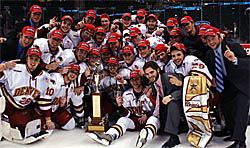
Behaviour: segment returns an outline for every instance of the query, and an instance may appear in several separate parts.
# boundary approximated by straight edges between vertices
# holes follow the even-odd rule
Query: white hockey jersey
[[[59,49],[55,55],[52,55],[52,54],[49,49],[49,46],[48,39],[42,38],[38,38],[40,39],[36,39],[33,44],[33,46],[38,46],[42,53],[42,59],[44,63],[49,64],[55,61],[57,62],[61,61],[57,58],[60,57],[63,51],[61,47],[59,45],[58,49]]]
[[[134,114],[139,117],[146,113],[151,112],[153,111],[154,107],[154,106],[148,97],[144,94],[143,94],[138,98],[137,99],[133,91],[133,88],[130,88],[124,92],[122,96],[123,98],[123,107],[127,108],[129,112],[127,116],[128,117],[132,114]]]
[[[59,108],[59,104],[60,98],[66,97],[67,101],[66,100],[66,104],[68,104],[70,98],[73,92],[74,88],[74,86],[72,82],[70,84],[66,85],[65,86],[63,75],[62,75],[59,73],[51,73],[50,86],[51,86],[50,89],[52,96],[51,95],[52,101],[52,112],[54,112]]]
[[[17,64],[15,68],[11,68],[4,71],[3,70],[4,75],[0,78],[0,82],[5,84],[2,87],[0,96],[1,95],[2,95],[15,107],[19,109],[23,109],[27,107],[31,102],[37,102],[41,110],[49,110],[51,107],[50,102],[51,104],[51,99],[50,95],[47,94],[50,93],[46,90],[49,88],[49,82],[50,76],[47,72],[43,71],[42,71],[34,78],[32,78],[32,76],[25,64]]]
[[[165,67],[165,71],[167,72],[179,74],[183,76],[191,75],[192,72],[196,72],[201,73],[207,77],[210,81],[212,80],[212,76],[209,71],[206,65],[200,60],[196,57],[191,55],[189,55],[184,58],[184,59],[181,66],[178,68],[175,63],[174,63],[172,59],[169,62]]]
[[[129,66],[123,61],[119,62],[119,66],[122,67],[122,68],[119,73],[119,74],[125,78],[125,79],[129,79],[130,73],[132,70],[139,70],[143,69],[144,64],[145,64],[143,60],[142,60],[137,57],[136,58],[133,63],[133,64]]]
[[[99,86],[99,90],[104,91],[109,95],[110,99],[115,100],[118,93],[119,96],[121,96],[125,89],[124,84],[123,84],[118,81],[114,79],[116,78],[112,76],[105,76],[100,82]]]

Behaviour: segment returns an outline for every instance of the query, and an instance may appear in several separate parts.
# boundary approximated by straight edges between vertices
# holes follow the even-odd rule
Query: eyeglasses
[[[125,53],[122,55],[127,56],[131,56],[131,53]]]

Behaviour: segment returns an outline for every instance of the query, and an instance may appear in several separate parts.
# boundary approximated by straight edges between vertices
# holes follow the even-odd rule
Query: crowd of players
[[[149,14],[143,9],[138,10],[136,14],[124,13],[120,19],[111,20],[110,16],[105,13],[100,15],[100,22],[95,22],[97,15],[95,10],[88,10],[85,17],[77,21],[67,14],[61,18],[54,17],[46,24],[39,24],[42,17],[42,8],[37,5],[32,5],[29,10],[27,20],[16,25],[15,30],[11,32],[5,37],[0,37],[1,47],[0,81],[1,85],[0,93],[6,104],[1,106],[5,108],[2,113],[2,119],[10,124],[10,127],[18,129],[23,137],[27,137],[27,124],[36,119],[41,119],[41,130],[50,130],[56,128],[71,130],[76,126],[83,127],[85,123],[85,118],[92,115],[92,93],[99,89],[102,93],[102,114],[108,116],[110,129],[104,133],[89,133],[91,138],[105,145],[109,145],[125,133],[127,129],[140,130],[136,145],[140,147],[144,146],[148,140],[152,139],[159,129],[169,134],[171,138],[161,147],[173,147],[180,143],[178,135],[180,129],[188,128],[183,110],[182,96],[183,82],[185,76],[192,75],[194,71],[201,73],[207,77],[207,81],[211,82],[210,88],[215,99],[210,100],[209,105],[220,109],[215,111],[222,115],[225,120],[225,127],[215,136],[230,136],[225,139],[235,141],[230,147],[246,147],[245,142],[246,138],[245,134],[247,126],[249,106],[249,58],[243,48],[238,44],[231,41],[225,33],[216,28],[209,25],[196,26],[191,16],[185,16],[180,20],[173,18],[168,18],[166,24],[160,21],[155,14]],[[95,87],[94,74],[101,74],[101,78],[98,89]],[[219,56],[219,64],[217,60],[217,51]],[[221,65],[219,70],[217,64]],[[218,116],[217,122],[221,120]],[[217,71],[221,71],[220,76]]]

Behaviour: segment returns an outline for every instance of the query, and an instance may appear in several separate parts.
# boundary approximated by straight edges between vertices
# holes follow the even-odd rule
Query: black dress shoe
[[[221,130],[223,131],[218,131],[214,132],[214,136],[219,137],[230,136],[231,134],[232,133],[228,130]]]
[[[246,148],[246,146],[245,142],[241,141],[235,141],[233,144],[226,148]]]
[[[224,137],[223,141],[234,141],[232,138],[232,136],[229,136],[225,138]]]
[[[177,135],[171,135],[167,142],[163,145],[162,144],[162,148],[171,148],[181,143],[180,142],[180,141]]]

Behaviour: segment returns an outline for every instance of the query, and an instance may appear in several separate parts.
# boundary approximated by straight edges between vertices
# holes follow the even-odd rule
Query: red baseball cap
[[[79,74],[80,72],[80,66],[78,64],[74,63],[70,64],[71,71],[72,70],[74,70],[78,72]]]
[[[167,26],[175,26],[177,23],[178,25],[178,23],[177,19],[173,18],[169,18],[167,21],[166,27]]]
[[[61,19],[61,21],[63,21],[67,19],[71,21],[72,24],[73,22],[73,18],[72,17],[68,15],[64,15]]]
[[[99,32],[106,34],[106,29],[103,27],[97,27],[96,29],[96,33],[100,33]]]
[[[123,55],[125,53],[133,53],[134,55],[134,48],[130,45],[126,45],[127,46],[124,46],[122,51]]]
[[[86,24],[85,28],[83,28],[89,32],[89,33],[94,34],[96,29],[94,25],[90,24]]]
[[[141,30],[139,29],[140,28],[134,27],[129,30],[130,35],[129,33],[130,37],[135,36],[139,34],[141,34]]]
[[[210,28],[212,26],[205,24],[201,26],[200,27],[198,36],[199,35],[202,36],[200,35],[205,35],[206,30]]]
[[[113,42],[115,42],[120,39],[120,35],[116,33],[110,33],[110,34],[108,38],[108,43]]]
[[[152,14],[148,15],[147,19],[152,18],[154,18],[157,22],[158,18],[156,15]]]
[[[206,36],[215,36],[219,33],[220,33],[219,29],[218,29],[214,27],[211,27],[207,29],[204,34]]]
[[[166,44],[158,44],[155,48],[155,52],[158,53],[162,52],[167,50],[168,48],[168,47],[164,45]]]
[[[145,10],[143,9],[139,9],[138,11],[137,9],[137,13],[136,16],[146,16],[147,14]]]
[[[23,35],[25,36],[29,36],[33,38],[33,40],[35,36],[35,32],[36,32],[34,28],[30,26],[25,26],[22,30]]]
[[[181,36],[182,35],[182,31],[180,29],[176,28],[172,29],[170,32],[170,36],[174,36],[179,35]]]
[[[100,50],[96,48],[93,48],[91,49],[89,54],[91,55],[94,54],[100,56]]]
[[[185,53],[186,49],[185,46],[181,43],[174,43],[170,48],[170,52],[171,52],[176,49],[182,51],[184,51]],[[176,48],[173,48],[174,47]]]
[[[193,22],[193,21],[192,17],[188,16],[184,16],[181,20],[181,24],[186,23]]]
[[[42,13],[42,7],[38,5],[34,5],[30,7],[29,11],[33,13],[40,12],[38,13]]]
[[[110,57],[108,61],[108,64],[114,63],[112,64],[118,64],[119,61],[118,60],[116,57]]]
[[[31,48],[30,48],[27,53],[28,57],[30,55],[37,55],[40,59],[42,55],[42,54],[41,50],[39,48],[35,47]]]
[[[78,46],[78,49],[80,49],[84,50],[88,52],[90,51],[90,45],[88,43],[84,42],[80,42]]]
[[[102,15],[101,13],[100,19],[104,18],[108,18],[109,22],[110,21],[110,17],[107,13],[103,13]]]
[[[104,44],[106,45],[102,45],[101,48],[100,52],[102,53],[111,52],[111,50],[109,44]]]
[[[125,17],[129,17],[131,20],[131,14],[129,13],[125,13],[122,15],[122,19]]]
[[[96,11],[91,9],[87,11],[86,15],[91,17],[96,18]]]
[[[141,46],[145,47],[150,46],[150,42],[147,40],[142,40],[138,43],[138,47],[142,47]]]
[[[53,38],[57,38],[61,40],[63,40],[63,32],[61,30],[55,29],[57,30],[52,31],[51,36]]]
[[[140,77],[140,70],[132,70],[130,73],[130,79],[133,78]]]

